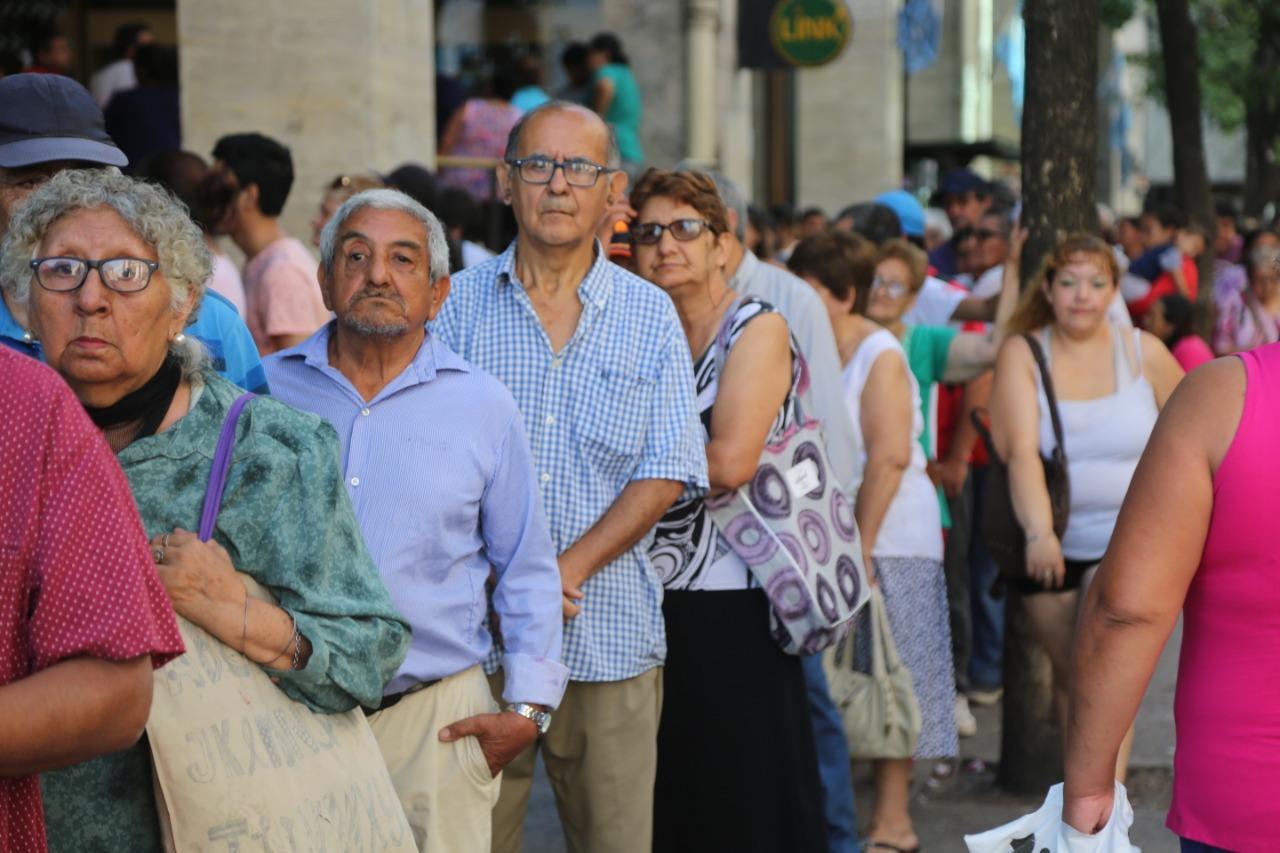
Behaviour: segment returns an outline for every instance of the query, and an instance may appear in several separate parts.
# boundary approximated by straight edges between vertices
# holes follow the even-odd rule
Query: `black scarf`
[[[163,421],[171,405],[182,378],[181,366],[172,355],[168,355],[157,372],[140,387],[109,406],[98,408],[86,406],[85,410],[98,429],[106,430],[134,423],[140,424],[131,441],[153,435]]]

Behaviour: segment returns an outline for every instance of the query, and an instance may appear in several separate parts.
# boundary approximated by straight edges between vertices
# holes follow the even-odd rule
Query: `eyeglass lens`
[[[108,288],[120,292],[134,292],[144,289],[149,282],[152,268],[148,261],[132,258],[115,258],[94,262],[68,256],[42,259],[36,267],[37,280],[47,290],[64,292],[78,289],[85,281],[91,268],[97,267],[104,283]]]
[[[640,223],[633,230],[633,237],[637,243],[644,245],[652,245],[659,242],[664,231],[669,230],[674,238],[679,241],[690,241],[697,238],[707,225],[701,220],[687,218],[675,220],[669,224],[653,223]]]
[[[557,168],[561,168],[567,183],[572,186],[583,188],[594,186],[603,167],[587,161],[572,161],[558,162],[543,158],[529,158],[519,161],[519,170],[521,179],[530,184],[545,184],[551,181]]]

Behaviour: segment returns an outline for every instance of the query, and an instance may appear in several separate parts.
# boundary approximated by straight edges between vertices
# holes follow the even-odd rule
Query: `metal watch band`
[[[540,733],[545,734],[549,728],[552,716],[550,712],[542,711],[526,703],[507,704],[504,710],[515,713],[528,719],[536,725]]]

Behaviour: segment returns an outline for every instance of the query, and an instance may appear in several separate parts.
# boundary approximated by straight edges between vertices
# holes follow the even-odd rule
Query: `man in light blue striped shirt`
[[[433,324],[433,332],[469,361],[493,373],[510,388],[524,417],[564,588],[565,654],[571,681],[551,729],[540,741],[571,851],[650,851],[653,792],[665,641],[661,585],[646,552],[655,522],[684,490],[705,491],[707,478],[702,429],[696,416],[690,354],[674,307],[662,290],[608,262],[593,236],[607,209],[627,184],[611,132],[595,113],[578,106],[553,101],[528,113],[512,131],[498,179],[519,225],[517,241],[499,257],[455,276],[452,294]],[[494,819],[493,850],[518,852],[534,762],[531,749],[507,767]]]
[[[559,661],[562,641],[561,584],[521,416],[509,391],[494,378],[468,364],[424,328],[449,293],[448,251],[441,223],[421,205],[395,190],[374,190],[358,194],[344,204],[322,231],[320,278],[326,304],[338,317],[299,345],[269,357],[267,366],[277,398],[330,420],[341,439],[345,482],[364,538],[397,607],[414,629],[410,650],[377,709],[366,710],[420,848],[425,851],[487,850],[500,770],[536,739],[563,695],[569,672]],[[492,605],[501,636],[506,712],[498,712],[481,664],[494,647],[487,621],[486,584],[493,575]]]

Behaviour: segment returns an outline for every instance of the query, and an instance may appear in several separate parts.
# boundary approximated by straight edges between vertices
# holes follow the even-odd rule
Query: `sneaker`
[[[996,685],[991,687],[979,688],[970,689],[967,693],[968,701],[974,705],[985,707],[996,705],[1001,700],[1003,693],[1003,686]]]
[[[977,721],[970,709],[968,700],[965,695],[957,695],[955,702],[955,719],[958,736],[964,738],[971,737],[977,734]]]

